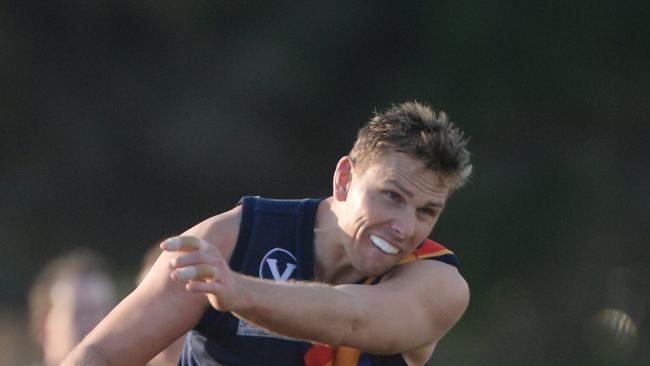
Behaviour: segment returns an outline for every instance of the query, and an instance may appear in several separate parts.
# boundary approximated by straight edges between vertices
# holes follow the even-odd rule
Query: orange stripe
[[[442,245],[432,240],[428,239],[426,239],[416,250],[415,252],[419,254],[424,253],[433,252],[441,250],[445,250],[448,248],[446,248]]]
[[[412,254],[408,256],[398,263],[400,264],[404,264],[418,259],[422,259],[436,257],[445,255],[449,254],[453,254],[454,253],[448,250],[439,251],[439,252],[424,254],[420,255]]]
[[[360,350],[354,348],[342,346],[337,348],[333,348],[322,344],[313,344],[304,356],[304,362],[306,366],[356,366],[360,356]]]
[[[335,353],[333,366],[356,366],[360,356],[360,350],[358,349],[342,346],[336,349]]]
[[[399,264],[404,264],[415,260],[420,259],[435,257],[441,256],[449,254],[453,254],[453,252],[449,250],[446,249],[431,253],[424,253],[420,254],[416,253],[413,253],[406,257],[401,261],[400,260]]]
[[[419,259],[434,257],[441,256],[449,254],[453,254],[453,252],[445,249],[446,250],[441,250],[436,252],[418,255],[415,256]]]

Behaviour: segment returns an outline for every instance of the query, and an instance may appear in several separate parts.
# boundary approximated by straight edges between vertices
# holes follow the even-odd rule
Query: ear
[[[349,156],[344,156],[338,161],[334,175],[333,180],[333,196],[336,200],[341,201],[346,201],[350,183],[352,180],[353,164]]]

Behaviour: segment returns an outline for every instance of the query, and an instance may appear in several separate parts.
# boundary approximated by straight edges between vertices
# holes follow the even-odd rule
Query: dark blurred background
[[[472,182],[453,198],[432,236],[452,248],[461,257],[462,271],[473,291],[469,310],[459,324],[442,340],[430,365],[650,365],[650,249],[649,194],[650,168],[650,8],[646,1],[526,1],[346,2],[106,1],[63,0],[43,2],[0,2],[0,233],[3,264],[0,268],[0,364],[29,364],[35,357],[25,326],[27,290],[39,268],[56,254],[84,244],[111,257],[125,293],[129,291],[145,250],[160,239],[180,232],[207,217],[232,207],[241,195],[251,194],[285,198],[328,196],[335,162],[350,149],[356,131],[373,113],[395,103],[414,99],[444,110],[470,135],[475,169]]]

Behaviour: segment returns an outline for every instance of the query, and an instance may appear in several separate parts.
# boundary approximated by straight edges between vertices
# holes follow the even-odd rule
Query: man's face
[[[347,214],[341,221],[342,227],[351,240],[346,250],[349,259],[355,270],[366,276],[376,276],[391,268],[415,249],[431,232],[443,208],[450,191],[438,174],[426,168],[422,162],[405,154],[391,152],[380,157],[363,172],[356,172],[352,167],[352,178],[347,189],[345,201]]]

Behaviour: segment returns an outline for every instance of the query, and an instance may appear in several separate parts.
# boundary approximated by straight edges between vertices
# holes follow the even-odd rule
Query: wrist
[[[255,302],[253,298],[255,291],[252,287],[254,287],[255,278],[235,272],[233,272],[233,280],[235,284],[234,288],[237,289],[237,295],[229,311],[239,313],[247,313],[253,310]]]

